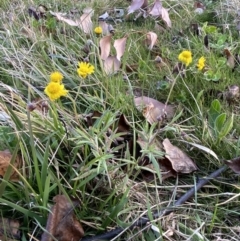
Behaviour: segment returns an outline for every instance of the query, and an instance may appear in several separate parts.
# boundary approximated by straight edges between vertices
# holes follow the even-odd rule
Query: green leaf
[[[212,128],[213,130],[215,126],[215,121],[220,114],[221,109],[221,105],[219,101],[216,99],[212,101],[211,106],[208,112],[209,122],[209,124]]]
[[[216,119],[214,123],[214,130],[218,132],[216,133],[220,133],[223,127],[226,120],[226,113],[223,113],[219,115]]]
[[[234,114],[232,114],[231,118],[228,119],[222,128],[219,134],[219,138],[221,138],[221,139],[225,137],[231,130],[233,126]]]

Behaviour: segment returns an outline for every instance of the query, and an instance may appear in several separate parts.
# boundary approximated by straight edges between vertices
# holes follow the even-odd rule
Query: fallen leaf
[[[181,75],[179,76],[185,77],[186,75],[185,65],[182,63],[178,62],[174,67],[172,73],[175,74],[173,73],[177,74]]]
[[[160,0],[156,0],[154,3],[154,4],[150,12],[149,11],[149,15],[153,16],[154,17],[158,17],[162,15],[162,4]]]
[[[157,42],[157,38],[158,38],[157,34],[153,32],[148,32],[146,36],[146,43],[149,49],[152,50],[154,46]]]
[[[162,4],[160,0],[155,0],[154,4],[150,12],[149,11],[149,15],[150,15],[156,18],[159,17],[161,17],[163,20],[167,25],[167,26],[171,28],[172,25],[171,22],[168,11],[166,8],[162,7]]]
[[[142,112],[144,117],[145,117],[150,124],[152,124],[163,120],[164,119],[171,119],[174,115],[174,107],[170,105],[166,105],[156,100],[149,97],[143,96],[141,97],[137,97],[134,99],[135,105],[136,106],[138,110]]]
[[[91,18],[94,12],[93,9],[89,8],[85,9],[82,11],[84,12],[82,16],[80,17],[80,21],[78,21],[78,24],[83,31],[84,33],[89,34],[91,33],[93,28],[93,24]]]
[[[205,35],[204,40],[204,45],[208,51],[209,48],[209,40],[208,35]]]
[[[93,125],[98,118],[101,117],[102,114],[101,113],[97,111],[93,111],[92,113],[86,114],[85,114],[82,116],[85,121],[86,119],[87,125],[88,127],[93,126]]]
[[[37,20],[39,20],[41,17],[40,12],[36,11],[38,10],[33,7],[29,7],[28,12],[29,16],[32,17],[33,17]]]
[[[79,23],[73,20],[69,19],[63,16],[67,15],[64,13],[58,12],[54,12],[50,11],[51,14],[57,18],[57,20],[62,21],[70,25],[71,26],[78,26],[79,24]]]
[[[35,99],[27,105],[27,108],[30,112],[36,110],[42,114],[42,115],[46,115],[47,114],[49,109],[48,102],[46,100],[39,98],[37,98]]]
[[[74,208],[78,203],[78,201],[75,201],[71,202],[68,198],[63,195],[58,195],[53,198],[54,203],[56,204],[51,208],[51,212],[49,215],[47,222],[46,228],[46,232],[44,232],[42,236],[41,241],[52,241],[56,239],[58,240],[65,241],[79,241],[84,235],[84,231],[81,224],[80,223],[76,218],[74,214]]]
[[[228,90],[223,93],[223,94],[228,102],[230,104],[237,100],[238,99],[240,95],[239,90],[239,86],[237,85],[232,85],[228,87]]]
[[[111,74],[116,72],[120,69],[121,65],[121,63],[117,58],[116,56],[109,56],[109,58],[108,56],[106,60],[105,58],[104,65],[104,69],[107,74]]]
[[[0,176],[4,176],[9,166],[11,161],[12,155],[9,150],[3,150],[5,151],[0,151]],[[11,173],[10,180],[13,181],[17,181],[19,180],[19,176],[17,172],[14,169],[14,168],[19,169],[21,167],[22,163],[21,158],[18,156],[17,155],[15,162],[13,164],[14,167],[12,168]]]
[[[19,221],[11,219],[4,218],[0,218],[0,239],[1,241],[5,241],[20,240],[20,233],[19,229],[20,225]]]
[[[136,141],[139,155],[141,152],[141,150],[146,150],[151,149],[160,153],[163,153],[163,146],[161,142],[156,137],[152,140],[149,142],[150,141],[145,138],[145,136],[138,136],[137,143]],[[141,169],[141,176],[142,176],[144,180],[149,182],[153,180],[156,173],[157,173],[156,168],[146,155],[145,156],[138,160],[138,165],[143,167],[145,167]],[[158,158],[157,160],[160,172],[161,172],[161,180],[163,181],[168,178],[171,177],[176,177],[176,173],[175,169],[174,171],[170,162],[167,158],[163,157],[160,157],[164,159],[162,159]]]
[[[163,20],[164,22],[165,20],[165,22],[170,29],[172,26],[168,11],[166,8],[162,7],[162,12],[161,16]]]
[[[102,29],[102,34],[104,35],[108,35],[110,33],[109,28],[109,24],[108,24],[104,21],[99,21],[98,23],[99,25]]]
[[[65,13],[55,12],[50,11],[51,14],[57,18],[57,20],[64,22],[71,26],[76,26],[80,27],[83,31],[84,33],[89,34],[92,32],[93,24],[91,18],[94,12],[91,8],[87,8],[82,11],[84,12],[83,14],[80,18],[79,20],[74,20],[64,17],[66,15]]]
[[[114,27],[110,24],[108,26],[108,30],[113,36],[115,32],[115,31]]]
[[[98,20],[102,22],[108,19],[109,15],[106,11],[105,13],[99,16],[98,19]]]
[[[109,36],[106,36],[100,39],[99,46],[100,44],[100,52],[101,50],[100,56],[102,60],[106,60],[109,57],[111,48],[111,41],[112,35],[107,35]]]
[[[175,146],[171,144],[171,142],[167,138],[163,140],[163,145],[166,152],[165,157],[171,162],[172,166],[173,169],[178,173],[190,173],[197,170],[197,166],[195,164],[182,150]]]
[[[148,5],[148,1],[146,0],[132,0],[132,2],[130,6],[128,8],[128,14],[134,13],[136,10],[143,9],[147,7]]]
[[[120,39],[116,39],[114,42],[114,47],[116,50],[117,55],[116,56],[119,61],[120,61],[120,60],[124,53],[126,45],[127,37],[124,37]]]
[[[129,132],[130,130],[130,125],[128,121],[125,116],[126,115],[121,114],[119,117],[117,128],[117,133],[120,132]]]
[[[227,64],[232,70],[235,66],[235,58],[234,57],[228,49],[224,49],[224,53],[226,56],[227,60]]]
[[[232,160],[229,160],[225,161],[225,164],[230,167],[232,171],[238,174],[240,174],[240,159],[239,157]]]

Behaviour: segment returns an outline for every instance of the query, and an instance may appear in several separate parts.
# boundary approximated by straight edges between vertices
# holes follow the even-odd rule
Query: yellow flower
[[[77,70],[79,76],[85,78],[89,75],[93,73],[94,73],[94,66],[88,63],[84,62],[79,62],[79,64],[78,62],[79,66]]]
[[[44,91],[45,93],[52,101],[58,99],[62,96],[66,96],[68,92],[65,88],[63,84],[61,84],[58,82],[50,82],[46,87]]]
[[[50,81],[52,82],[56,82],[61,83],[63,78],[63,76],[60,72],[56,71],[56,72],[51,73],[50,77]]]
[[[192,62],[192,55],[191,51],[190,51],[187,50],[183,51],[179,54],[178,59],[187,66]]]
[[[101,34],[103,31],[101,27],[99,26],[95,28],[94,31],[96,34]]]
[[[205,63],[206,59],[202,56],[198,61],[197,67],[200,72],[205,66]]]

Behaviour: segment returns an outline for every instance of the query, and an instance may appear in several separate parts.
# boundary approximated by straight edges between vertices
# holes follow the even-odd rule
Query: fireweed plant
[[[138,17],[138,12],[128,14],[130,1],[120,1],[55,1],[21,0],[17,1],[1,0],[0,5],[0,90],[0,151],[8,150],[0,160],[0,206],[1,210],[0,235],[10,233],[7,227],[2,228],[2,218],[14,219],[19,225],[22,240],[41,240],[41,236],[46,227],[56,195],[60,194],[73,201],[73,207],[68,201],[59,212],[67,209],[64,220],[73,221],[73,213],[80,222],[86,235],[95,235],[120,226],[124,231],[117,240],[239,240],[240,215],[239,190],[239,177],[230,170],[198,192],[182,206],[177,207],[173,214],[156,220],[152,212],[173,205],[175,201],[200,179],[222,166],[224,160],[239,156],[240,137],[239,82],[239,35],[236,26],[238,13],[233,9],[240,9],[239,1],[204,1],[203,14],[196,14],[191,1],[161,1],[162,6],[168,10],[171,26],[166,27],[166,20],[152,16]],[[166,166],[158,167],[159,160],[167,160],[162,143],[166,137],[197,165],[197,173],[175,174],[166,161]],[[158,122],[151,124],[145,119],[153,116],[154,105],[150,103],[139,111],[135,104],[136,97],[149,97],[162,103],[164,114],[166,105],[172,106],[175,114],[169,119],[163,115],[157,116]],[[132,230],[127,228],[145,214],[150,219],[151,226]],[[89,8],[94,9],[94,14],[85,26],[75,23],[82,13],[88,18]],[[110,23],[115,30],[108,44],[99,51],[99,46],[110,39],[106,25]],[[192,32],[192,23],[197,23],[200,33]],[[106,65],[109,71],[119,67],[117,71],[105,72]],[[13,158],[3,162],[10,153]],[[19,161],[13,164],[16,155]],[[155,1],[149,1],[151,8]],[[43,11],[44,2],[48,5]],[[126,36],[126,45],[122,46]],[[4,165],[9,166],[7,171]]]

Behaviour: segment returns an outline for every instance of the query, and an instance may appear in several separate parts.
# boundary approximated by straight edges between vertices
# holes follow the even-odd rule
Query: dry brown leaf
[[[4,176],[10,163],[12,156],[12,155],[9,150],[3,150],[5,151],[0,151],[0,176]],[[19,176],[17,172],[12,168],[10,179],[10,180],[14,181],[18,181],[19,180]],[[21,160],[20,156],[17,156],[15,161],[13,165],[16,169],[18,169],[20,168],[22,164],[22,160]]]
[[[42,114],[42,115],[46,115],[47,114],[49,109],[48,102],[46,100],[39,98],[37,98],[35,99],[27,105],[27,108],[30,112],[36,110]]]
[[[20,225],[18,221],[16,220],[9,219],[5,218],[0,218],[0,239],[1,241],[5,241],[20,240],[20,233],[19,229]]]
[[[172,73],[174,74],[178,74],[183,77],[187,76],[186,75],[186,71],[185,66],[183,63],[178,62],[174,67]]]
[[[109,28],[109,24],[108,24],[104,21],[99,21],[99,23],[98,21],[99,25],[102,29],[102,34],[104,35],[108,35],[110,33]]]
[[[154,173],[156,173],[156,168],[151,162],[147,156],[145,156],[139,160],[138,165],[141,166],[145,166],[144,170],[141,170],[141,174],[145,181],[152,181],[154,178]],[[156,138],[155,138],[149,142],[144,136],[138,136],[138,138],[137,143],[140,149],[141,150],[138,150],[139,154],[143,148],[145,150],[150,148],[155,150],[156,151],[162,152],[163,148],[163,146],[161,142]],[[170,177],[175,177],[176,175],[176,171],[174,171],[170,162],[167,158],[163,158],[165,159],[158,159],[159,168],[161,171],[161,175],[162,181]]]
[[[56,239],[58,240],[65,241],[79,241],[84,235],[84,231],[80,223],[76,218],[74,214],[74,206],[78,204],[78,202],[76,201],[71,202],[63,195],[58,195],[53,198],[54,203],[56,204],[51,208],[51,212],[49,215],[47,222],[46,228],[47,232],[44,232],[42,236],[41,241],[52,241]],[[55,239],[52,238],[54,237]]]
[[[170,29],[172,26],[168,11],[166,8],[162,7],[162,12],[161,16],[163,20],[164,22],[165,20],[165,22]]]
[[[162,14],[162,4],[160,0],[155,0],[154,4],[150,12],[149,13],[151,16],[156,17],[160,17]]]
[[[111,48],[111,41],[112,35],[107,35],[109,36],[106,36],[100,39],[100,44],[99,42],[100,48],[100,52],[101,50],[100,56],[102,60],[106,60],[109,57]]]
[[[89,34],[91,33],[93,28],[93,24],[91,18],[93,14],[93,10],[90,8],[86,8],[88,9],[85,9],[83,14],[80,18],[80,22],[79,20],[78,23],[80,27],[83,31],[84,33]]]
[[[119,61],[120,61],[120,60],[124,53],[126,45],[127,37],[124,37],[120,39],[116,39],[114,42],[114,47],[116,50],[117,56],[116,56]]]
[[[80,18],[79,20],[74,20],[64,17],[65,15],[64,13],[56,12],[49,11],[54,16],[60,21],[64,22],[71,26],[77,26],[81,28],[84,32],[84,33],[89,34],[91,33],[93,26],[93,24],[91,18],[93,14],[94,11],[90,8],[87,8],[82,11],[84,12],[83,14]]]
[[[121,63],[117,58],[116,56],[109,56],[109,58],[108,56],[106,60],[105,58],[104,65],[104,69],[107,74],[112,74],[116,72],[120,69],[121,65]]]
[[[233,85],[229,86],[227,91],[223,92],[223,97],[224,95],[229,104],[233,103],[239,98],[240,94],[239,90],[240,90],[239,86],[237,85]]]
[[[224,54],[226,55],[227,59],[227,64],[232,70],[235,66],[235,58],[234,57],[228,49],[224,49]]]
[[[128,14],[134,13],[136,10],[143,9],[147,7],[148,5],[148,1],[146,0],[132,0],[131,4],[128,8]]]
[[[229,160],[225,161],[226,165],[230,167],[228,168],[231,168],[232,171],[238,174],[240,174],[240,158],[236,158],[232,160]]]
[[[137,97],[134,99],[135,105],[140,112],[141,110],[144,116],[150,124],[161,121],[164,119],[171,119],[174,115],[174,107],[170,105],[166,105],[156,100],[149,97],[143,96],[141,97]]]
[[[149,11],[149,15],[153,16],[154,17],[161,17],[163,20],[167,25],[167,26],[171,28],[172,25],[171,22],[168,11],[166,8],[162,7],[162,4],[160,0],[155,0],[155,2],[150,12]]]
[[[51,14],[57,18],[57,20],[62,21],[70,25],[71,26],[77,26],[79,25],[76,21],[69,19],[63,16],[67,15],[66,14],[59,12],[54,12],[50,11]]]
[[[157,38],[158,38],[157,34],[153,32],[148,32],[146,36],[146,43],[149,49],[152,50],[154,46],[157,42]]]
[[[195,164],[187,155],[187,154],[177,147],[171,144],[171,142],[166,137],[163,142],[164,150],[165,148],[166,153],[165,157],[171,162],[172,166],[173,169],[178,173],[190,173],[197,170],[197,166]]]
[[[119,117],[117,128],[117,133],[122,132],[129,132],[130,130],[130,125],[126,117],[124,116],[126,115],[121,114]]]

